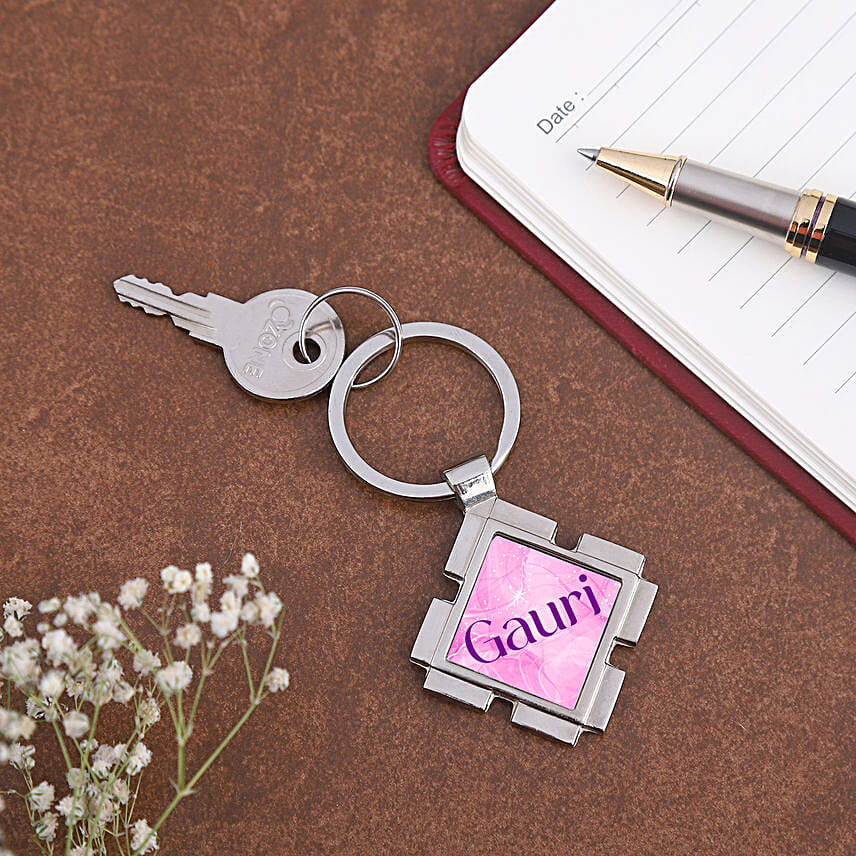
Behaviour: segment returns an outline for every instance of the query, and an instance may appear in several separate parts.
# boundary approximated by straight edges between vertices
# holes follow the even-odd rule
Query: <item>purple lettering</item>
[[[531,643],[534,643],[536,640],[525,619],[518,617],[512,617],[502,624],[504,629],[509,629],[510,622],[518,622],[518,626],[513,628],[509,633],[506,640],[508,648],[515,651],[521,650]],[[514,643],[514,634],[520,631],[523,631],[527,641],[519,645]]]
[[[542,638],[548,638],[560,630],[567,629],[561,618],[557,607],[555,603],[550,600],[547,605],[551,612],[556,624],[556,628],[548,632],[544,627],[540,617],[536,610],[530,610],[529,614],[536,629]]]
[[[476,660],[482,663],[487,664],[493,662],[502,657],[506,656],[507,652],[500,638],[496,636],[491,637],[490,641],[496,642],[498,652],[497,656],[490,659],[486,659],[479,655],[474,646],[472,638],[472,632],[474,627],[478,624],[484,623],[490,626],[492,621],[484,619],[479,619],[471,624],[467,629],[465,636],[465,644],[471,656]]]
[[[586,593],[592,605],[594,615],[600,614],[600,608],[598,603],[590,586],[586,585],[582,588]],[[580,582],[586,582],[588,577],[584,574],[581,574],[579,578]]]

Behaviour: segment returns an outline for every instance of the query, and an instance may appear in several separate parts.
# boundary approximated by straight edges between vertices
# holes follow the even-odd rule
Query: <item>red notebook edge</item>
[[[435,175],[446,188],[524,258],[570,297],[586,313],[612,335],[669,387],[709,420],[851,542],[856,544],[856,513],[848,507],[598,291],[463,172],[456,153],[456,137],[466,89],[440,115],[431,128],[428,143],[430,165]]]

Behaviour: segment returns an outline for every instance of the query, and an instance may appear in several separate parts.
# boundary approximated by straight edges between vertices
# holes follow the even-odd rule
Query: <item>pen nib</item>
[[[587,148],[578,148],[577,152],[584,157],[592,161],[596,160],[598,153],[599,149]]]

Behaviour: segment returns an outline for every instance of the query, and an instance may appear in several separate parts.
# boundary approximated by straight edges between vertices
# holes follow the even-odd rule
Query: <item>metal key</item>
[[[307,397],[319,392],[333,379],[344,359],[345,338],[341,320],[328,304],[321,304],[312,312],[312,321],[307,330],[307,339],[318,346],[320,353],[310,364],[303,363],[296,347],[298,326],[303,314],[315,296],[308,292],[296,289],[279,289],[261,293],[242,303],[211,293],[204,296],[191,293],[176,295],[165,285],[127,274],[113,282],[114,288],[120,300],[151,314],[170,316],[175,325],[189,332],[192,337],[222,348],[229,372],[242,388],[261,399],[280,400]]]

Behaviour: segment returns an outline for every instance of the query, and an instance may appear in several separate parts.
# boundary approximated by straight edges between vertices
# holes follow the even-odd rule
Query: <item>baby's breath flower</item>
[[[0,653],[0,672],[16,685],[20,687],[35,683],[39,676],[39,649],[38,642],[33,639],[26,639],[21,641],[8,645]]]
[[[42,702],[36,697],[32,696],[27,698],[26,703],[26,707],[27,715],[33,719],[36,720],[45,718],[46,711],[44,702]]]
[[[149,650],[141,650],[134,654],[133,665],[133,670],[143,676],[151,674],[161,667],[161,663],[159,655]]]
[[[92,772],[99,778],[104,778],[110,771],[118,759],[115,748],[107,744],[102,744],[97,749],[90,759]],[[124,753],[124,746],[122,746],[122,753]]]
[[[152,755],[151,751],[140,740],[136,745],[130,755],[126,769],[129,776],[133,776],[137,775],[150,763]]]
[[[282,609],[282,602],[276,594],[272,592],[267,594],[257,596],[255,602],[259,610],[259,620],[262,625],[267,628],[271,628]]]
[[[128,704],[134,696],[136,692],[135,687],[123,680],[116,682],[113,688],[113,700],[124,705]]]
[[[259,574],[259,564],[256,558],[253,554],[248,552],[242,558],[241,574],[249,578],[256,578]]]
[[[66,780],[69,787],[72,791],[78,790],[84,787],[88,780],[87,772],[78,767],[72,767],[66,774]]]
[[[76,800],[71,793],[62,798],[56,805],[56,809],[61,816],[65,819],[66,825],[70,828],[80,821],[85,816],[85,807],[81,799]]]
[[[73,639],[64,629],[56,629],[45,634],[42,638],[42,646],[46,653],[48,659],[53,666],[58,666],[65,662],[68,662],[77,652],[77,648]]]
[[[58,816],[53,812],[48,812],[42,816],[37,825],[35,831],[38,838],[46,841],[51,842],[55,839],[58,823]]]
[[[58,699],[64,690],[65,686],[65,678],[63,672],[56,670],[50,670],[43,675],[39,684],[39,691],[45,702],[50,703]]]
[[[247,601],[242,607],[240,613],[240,620],[251,625],[258,622],[260,613],[258,605],[253,601]]]
[[[160,709],[156,700],[152,696],[148,696],[140,701],[137,712],[137,720],[138,726],[141,730],[145,730],[149,728],[160,720]]]
[[[159,671],[156,676],[158,684],[164,693],[168,695],[181,691],[187,688],[192,678],[192,670],[190,666],[183,662],[179,661],[167,666]]]
[[[194,603],[194,604],[191,610],[191,616],[196,622],[205,623],[210,622],[211,613],[210,608],[207,602],[202,601]]]
[[[24,623],[33,606],[21,598],[9,598],[3,605],[0,632],[0,688],[4,680],[19,692],[6,697],[26,706],[26,713],[5,709],[0,699],[0,766],[8,763],[24,773],[27,784],[25,795],[32,828],[45,850],[53,851],[61,819],[74,839],[68,846],[69,856],[96,856],[107,832],[129,837],[127,850],[137,856],[159,850],[159,839],[145,819],[132,823],[140,773],[151,764],[152,754],[142,739],[161,718],[162,697],[184,692],[193,682],[194,670],[181,659],[173,663],[168,642],[188,652],[200,644],[204,674],[211,672],[210,652],[240,627],[259,624],[271,629],[282,609],[282,601],[273,593],[267,595],[258,581],[259,564],[250,552],[243,557],[240,573],[227,575],[216,612],[211,606],[213,575],[210,563],[198,563],[193,573],[170,564],[160,574],[167,595],[159,616],[168,666],[163,667],[157,651],[144,650],[136,641],[132,612],[142,606],[149,584],[142,576],[122,583],[115,606],[94,592],[62,600],[56,597],[38,603],[37,638],[27,638]],[[66,772],[68,791],[56,802],[54,786],[45,781],[32,787],[35,751],[30,742],[38,720],[50,720],[68,738],[67,747],[80,753],[82,765]],[[126,743],[108,744],[90,736],[96,722],[108,727],[119,722],[118,715],[98,717],[98,710],[110,702],[133,705],[134,727]],[[288,688],[288,671],[276,667],[265,676],[265,695]],[[134,675],[126,679],[123,666],[129,667],[133,658]],[[258,694],[251,694],[250,709],[260,700]],[[269,657],[274,655],[278,633],[272,633],[274,643]],[[12,856],[3,847],[0,839],[0,856]],[[189,595],[177,603],[171,595]],[[184,770],[180,755],[179,774]]]
[[[164,568],[161,572],[161,577],[166,591],[171,594],[179,594],[186,593],[190,588],[193,582],[193,578],[189,571],[181,570],[176,565],[171,565]]]
[[[75,739],[83,737],[89,729],[90,724],[88,716],[84,713],[80,711],[69,711],[63,718],[63,727],[67,736]]]
[[[32,603],[17,597],[13,597],[6,601],[3,606],[4,618],[12,616],[22,621],[30,612],[32,608]]]
[[[242,599],[248,595],[249,582],[247,578],[241,575],[228,575],[223,580],[224,584],[233,592],[238,599]]]
[[[130,789],[128,783],[123,779],[117,779],[113,786],[113,795],[120,804],[123,805],[127,804],[130,798]]]
[[[14,615],[10,614],[5,619],[3,626],[4,630],[10,637],[17,638],[23,636],[24,630],[22,622]]]
[[[34,720],[15,711],[0,708],[0,734],[3,738],[11,743],[21,740],[29,740],[32,736],[35,730],[36,724]]]
[[[175,638],[175,642],[177,646],[186,650],[196,645],[201,641],[202,635],[200,628],[195,624],[191,623],[184,625],[177,630]]]
[[[226,611],[217,612],[211,613],[210,624],[212,633],[219,638],[223,639],[235,630],[238,626],[239,610]]]
[[[42,781],[39,785],[34,786],[30,791],[28,797],[28,801],[32,810],[41,814],[47,812],[53,804],[55,793],[54,787],[46,781]]]
[[[34,760],[35,750],[33,746],[29,744],[15,743],[9,749],[9,763],[18,770],[31,770],[35,764]]]
[[[144,854],[158,849],[157,834],[153,832],[146,819],[140,819],[134,823],[132,829],[131,848],[135,853]]]
[[[96,636],[98,646],[103,650],[115,650],[125,641],[125,634],[120,630],[118,622],[115,617],[105,612],[100,619],[93,625],[92,629]]]
[[[286,669],[277,667],[271,670],[266,680],[266,687],[270,692],[275,693],[284,690],[289,686],[290,678],[289,672]]]
[[[51,614],[57,612],[63,603],[59,597],[54,597],[49,599],[41,601],[38,605],[38,611],[43,614]]]
[[[131,610],[139,608],[141,606],[148,589],[148,581],[140,577],[127,581],[122,585],[118,599],[119,604],[126,610]]]
[[[241,598],[234,590],[228,589],[221,595],[220,602],[221,610],[224,612],[239,612],[241,605]]]
[[[82,626],[84,626],[94,611],[93,605],[88,597],[83,596],[75,597],[68,596],[63,604],[63,610],[65,614],[72,623]]]

